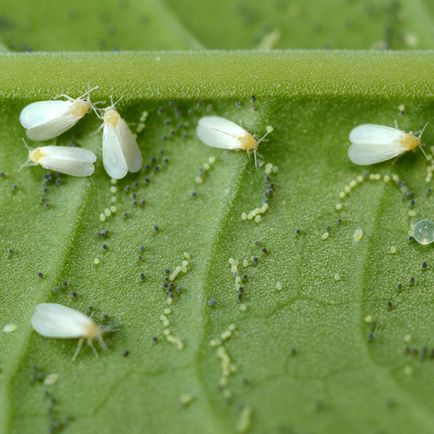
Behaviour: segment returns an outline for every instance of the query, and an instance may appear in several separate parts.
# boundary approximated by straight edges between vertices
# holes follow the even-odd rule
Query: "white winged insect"
[[[103,334],[107,331],[102,327],[97,325],[92,319],[81,312],[63,305],[51,303],[43,303],[36,306],[35,311],[31,319],[31,323],[36,332],[44,337],[64,339],[79,339],[78,345],[72,359],[74,361],[78,355],[85,340],[87,340],[87,344],[91,347],[95,355],[99,357],[93,342],[96,339],[105,352],[108,348],[103,339]]]
[[[52,145],[48,146],[38,147],[34,149],[28,147],[24,140],[23,141],[28,150],[28,160],[22,167],[33,165],[39,165],[46,169],[77,177],[84,177],[92,175],[95,170],[94,164],[96,160],[96,157],[94,153],[86,149],[76,147],[64,146],[56,146]]]
[[[208,146],[217,148],[233,150],[243,150],[249,152],[253,152],[255,159],[255,166],[256,164],[256,153],[258,146],[265,138],[269,134],[274,130],[271,126],[266,126],[266,134],[262,137],[258,139],[253,135],[237,124],[225,118],[217,116],[206,116],[199,119],[196,133],[199,139]]]
[[[142,156],[135,137],[131,131],[128,125],[115,108],[116,103],[112,103],[112,105],[104,109],[102,117],[103,121],[103,164],[106,171],[109,176],[114,179],[120,179],[126,176],[128,172],[134,173],[140,171],[142,164]]]
[[[414,151],[419,147],[424,154],[424,152],[421,146],[421,137],[427,125],[416,135],[410,132],[408,133],[399,129],[386,126],[371,124],[364,124],[356,127],[350,132],[349,138],[351,145],[348,150],[348,156],[353,163],[360,165],[369,165],[379,163],[391,159],[409,151]]]
[[[52,139],[60,135],[72,127],[91,110],[94,106],[90,99],[90,93],[99,88],[96,86],[77,98],[72,98],[66,95],[59,95],[67,100],[56,100],[40,101],[29,104],[20,112],[20,122],[26,130],[27,137],[35,141],[43,141]]]

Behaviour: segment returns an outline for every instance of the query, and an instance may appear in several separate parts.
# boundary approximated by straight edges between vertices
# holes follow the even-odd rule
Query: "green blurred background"
[[[7,49],[14,51],[102,50],[106,51],[129,50],[161,50],[184,49],[252,49],[293,48],[350,49],[423,49],[434,47],[434,2],[430,0],[258,0],[92,0],[87,2],[46,0],[1,0],[0,5],[0,40]]]

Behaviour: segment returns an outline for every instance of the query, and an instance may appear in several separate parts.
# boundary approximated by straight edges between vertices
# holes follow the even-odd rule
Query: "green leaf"
[[[0,177],[0,301],[0,326],[15,324],[18,328],[10,333],[0,332],[0,433],[43,433],[70,415],[64,433],[227,433],[352,432],[432,433],[433,418],[432,266],[431,249],[408,241],[410,222],[421,217],[430,218],[434,199],[425,193],[427,163],[419,151],[371,169],[371,173],[398,175],[414,193],[416,217],[409,217],[409,200],[392,181],[365,180],[342,200],[338,194],[365,170],[350,164],[346,154],[350,129],[368,121],[392,126],[395,119],[403,129],[418,130],[433,117],[432,77],[434,53],[302,52],[71,54],[1,54],[0,170],[7,175]],[[16,171],[27,157],[17,116],[26,103],[61,93],[80,94],[88,83],[101,86],[94,99],[123,98],[118,109],[129,123],[138,123],[143,111],[148,111],[145,130],[138,137],[145,161],[154,167],[116,183],[117,194],[101,166],[101,134],[92,134],[101,123],[91,114],[58,140],[58,144],[76,143],[99,154],[96,174],[88,180],[62,176],[60,186],[51,181],[45,194],[42,190],[45,171],[35,166]],[[97,359],[86,346],[74,364],[71,360],[77,342],[43,338],[33,331],[29,322],[36,303],[59,302],[85,312],[92,305],[98,322],[106,312],[120,323],[120,332],[107,337],[108,350]],[[241,220],[241,215],[261,205],[264,191],[264,168],[257,168],[244,152],[225,152],[205,147],[194,135],[198,118],[209,113],[226,116],[260,136],[270,124],[275,130],[258,150],[265,161],[280,168],[271,178],[275,188],[261,223]],[[161,316],[168,305],[164,284],[165,269],[172,270],[184,260],[184,251],[191,255],[187,274],[181,273],[175,284],[183,290],[176,294],[169,316],[171,333],[185,344],[183,351],[165,339]],[[239,260],[240,274],[247,274],[242,310],[228,259]],[[236,369],[221,388],[222,362],[227,355]],[[201,185],[194,182],[198,172],[211,156],[217,159]],[[233,324],[237,327],[221,348],[209,345]],[[117,197],[117,212],[102,223],[99,215],[112,205],[111,196]],[[58,382],[47,386],[37,380],[57,372]],[[434,130],[430,124],[423,137],[427,145],[433,144]],[[352,240],[357,228],[364,230],[361,241]],[[95,235],[105,227],[110,233],[106,239]],[[344,211],[335,210],[336,203],[343,203]],[[329,225],[330,237],[321,239]]]
[[[393,49],[425,49],[434,47],[434,4],[428,0],[328,0],[320,2],[309,2],[297,0],[208,0],[204,2],[197,0],[126,0],[85,1],[79,0],[60,5],[58,1],[48,0],[20,0],[19,2],[1,1],[0,24],[0,38],[9,49],[15,51],[101,50],[108,51],[157,49],[161,50],[209,48],[227,49],[252,48],[270,49],[274,48]]]

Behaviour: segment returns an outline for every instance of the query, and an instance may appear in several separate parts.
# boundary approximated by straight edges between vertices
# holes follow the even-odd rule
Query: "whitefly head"
[[[38,147],[34,149],[29,149],[28,156],[28,160],[33,163],[35,164],[39,164],[40,160],[44,157],[44,154],[41,147]]]
[[[113,105],[104,109],[103,115],[103,119],[104,123],[116,128],[121,118],[120,114],[118,112]]]

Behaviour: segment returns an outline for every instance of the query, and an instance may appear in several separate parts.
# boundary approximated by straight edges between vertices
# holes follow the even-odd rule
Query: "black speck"
[[[124,358],[128,357],[130,353],[129,350],[125,350],[127,351],[124,351],[123,356]]]
[[[210,299],[208,302],[208,306],[213,307],[217,304],[217,301],[214,299]]]

